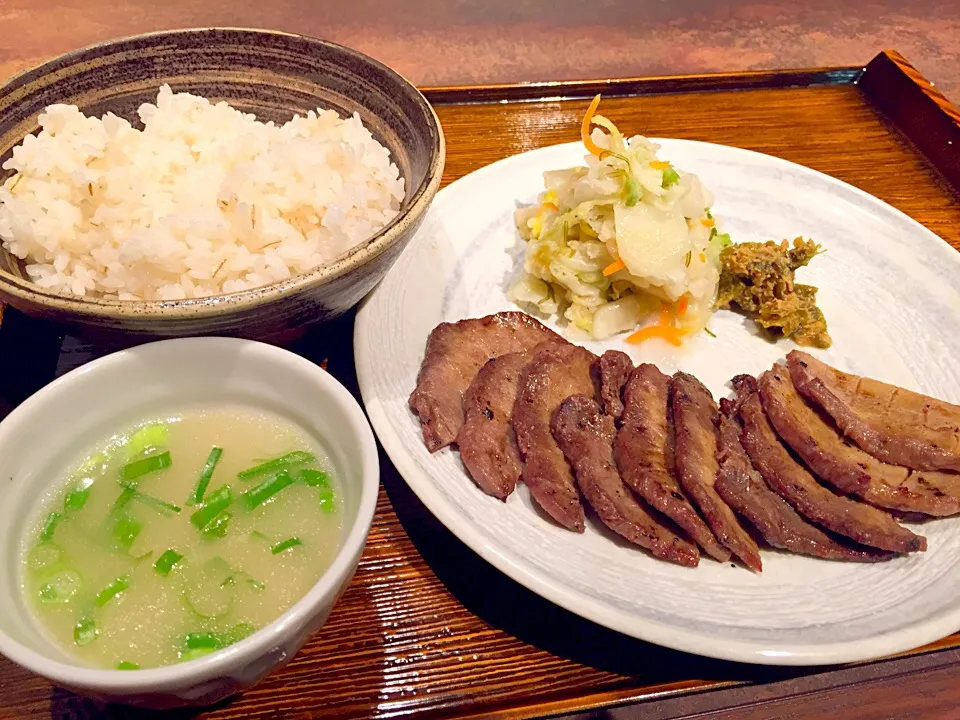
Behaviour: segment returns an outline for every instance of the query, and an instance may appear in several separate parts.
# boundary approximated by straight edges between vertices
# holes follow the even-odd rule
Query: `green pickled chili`
[[[139,670],[140,668],[139,664],[129,661],[123,660],[118,662],[116,668],[118,670]]]

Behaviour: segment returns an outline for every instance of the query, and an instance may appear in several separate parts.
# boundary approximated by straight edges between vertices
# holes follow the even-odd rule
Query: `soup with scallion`
[[[22,588],[40,626],[67,654],[96,667],[126,669],[156,667],[200,657],[238,641],[275,620],[310,589],[335,558],[341,542],[340,496],[331,466],[319,442],[296,424],[273,413],[241,406],[226,406],[213,409],[194,409],[144,422],[101,443],[58,484],[24,543]]]

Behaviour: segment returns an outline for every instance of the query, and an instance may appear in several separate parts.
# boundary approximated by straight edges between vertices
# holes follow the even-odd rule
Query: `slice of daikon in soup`
[[[147,420],[100,443],[64,474],[23,543],[22,589],[40,627],[66,654],[95,667],[127,669],[154,667],[196,658],[231,644],[272,622],[308,592],[335,558],[341,542],[340,490],[321,441],[288,419],[274,413],[243,406],[222,406],[213,408],[191,408]]]

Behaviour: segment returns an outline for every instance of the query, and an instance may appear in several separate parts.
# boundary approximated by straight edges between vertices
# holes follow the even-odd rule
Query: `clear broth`
[[[340,496],[330,464],[318,442],[301,428],[279,415],[242,406],[226,406],[213,409],[197,409],[145,422],[100,444],[74,472],[66,475],[25,542],[23,592],[41,628],[67,653],[90,665],[108,668],[156,667],[191,659],[225,646],[270,623],[308,592],[335,558],[341,542]],[[219,487],[230,485],[233,496],[224,536],[202,531],[190,521],[199,506],[187,505],[213,447],[223,448],[204,497],[208,500]],[[240,495],[276,475],[276,471],[245,480],[237,477],[239,472],[298,450],[312,454],[316,460],[289,469],[293,482],[253,509]],[[139,494],[118,508],[123,468],[134,460],[159,454],[170,451],[170,467],[127,481]],[[159,422],[169,428],[166,447],[150,447],[131,458],[129,440],[136,430]],[[154,565],[167,549],[183,556],[166,575]],[[93,477],[81,509],[71,490],[81,489]],[[43,533],[52,512],[60,515],[48,537]],[[182,508],[178,513],[158,506],[150,497]],[[313,485],[306,483],[304,469],[312,470]],[[130,543],[130,527],[141,529]]]

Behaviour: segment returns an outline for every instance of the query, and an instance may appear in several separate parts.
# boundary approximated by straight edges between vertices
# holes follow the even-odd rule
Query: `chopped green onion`
[[[94,641],[99,634],[95,621],[92,617],[87,616],[80,619],[76,624],[74,630],[74,636],[75,644],[79,646],[84,646]]]
[[[117,670],[139,670],[140,668],[139,664],[132,662],[123,660],[119,662],[116,667]]]
[[[328,486],[326,487],[321,487],[319,491],[319,500],[321,508],[327,515],[335,511],[335,505],[333,489]]]
[[[250,585],[255,589],[259,591],[266,588],[265,584],[257,580],[244,571],[237,571],[236,573],[228,577],[221,583],[221,587],[226,587],[235,585],[238,579],[244,579],[246,583]]]
[[[237,478],[246,480],[261,475],[271,473],[287,469],[299,465],[307,464],[315,461],[315,457],[310,453],[303,451],[294,451],[278,458],[263,463],[248,469],[242,471],[237,474]]]
[[[241,623],[234,626],[225,632],[219,635],[220,646],[225,647],[240,641],[256,632],[256,628],[252,625],[247,623]]]
[[[219,488],[209,495],[207,499],[199,505],[198,509],[191,515],[190,522],[197,528],[202,530],[205,527],[219,514],[232,504],[233,500],[233,494],[229,484]]]
[[[215,619],[223,616],[232,609],[235,594],[226,581],[234,574],[233,568],[222,558],[217,556],[205,562],[200,568],[188,567],[185,580],[184,600],[190,609],[203,619]]]
[[[113,528],[113,536],[119,546],[124,549],[129,549],[143,528],[140,523],[134,519],[128,516],[121,516],[116,521]]]
[[[135,497],[137,492],[134,487],[125,487],[117,498],[112,507],[112,512],[116,512],[124,508]]]
[[[162,470],[168,468],[172,463],[171,455],[169,451],[159,454],[146,457],[127,464],[121,469],[121,478],[128,481],[136,479],[144,475]]]
[[[271,552],[275,555],[297,546],[302,545],[302,541],[296,537],[292,537],[277,543],[271,547]]]
[[[98,453],[85,461],[77,471],[76,475],[90,476],[96,472],[102,473],[106,468],[108,461],[107,456],[102,453]]]
[[[199,648],[185,651],[180,653],[179,658],[182,662],[192,661],[198,659],[211,653],[215,652],[216,648]]]
[[[709,219],[713,219],[712,213],[711,212],[709,208],[705,208],[705,216]]]
[[[209,454],[196,486],[187,503],[189,505],[196,505],[202,502],[213,473],[218,462],[222,454],[222,449],[218,447],[213,447]]]
[[[306,484],[312,487],[326,487],[329,483],[329,475],[327,472],[313,469],[304,469],[299,471],[299,479]]]
[[[676,170],[671,167],[667,167],[663,172],[662,179],[662,188],[666,189],[680,181],[680,177]]]
[[[725,248],[730,246],[733,244],[729,233],[723,233],[716,236],[716,240],[720,243],[721,248]]]
[[[184,640],[184,647],[189,650],[200,649],[216,649],[220,647],[220,641],[216,634],[209,632],[192,632],[187,634]]]
[[[86,503],[89,496],[90,488],[93,483],[93,479],[89,478],[84,478],[64,496],[64,510],[68,512],[81,510]]]
[[[274,495],[293,483],[293,476],[286,470],[281,470],[277,475],[264,481],[253,488],[247,491],[241,496],[243,501],[247,508],[252,510],[262,504]]]
[[[82,584],[80,575],[72,570],[64,570],[53,575],[39,590],[40,599],[44,603],[54,603],[59,604],[68,602],[79,590]]]
[[[135,499],[156,510],[163,513],[177,513],[181,512],[182,508],[176,505],[155,497],[135,490]]]
[[[168,575],[177,564],[183,559],[183,555],[172,549],[168,549],[163,553],[154,564],[155,570],[160,574],[164,576]]]
[[[205,536],[212,537],[223,537],[226,535],[227,525],[232,517],[232,513],[225,511],[218,515],[206,525],[202,528],[202,532]]]
[[[49,514],[46,519],[40,533],[40,539],[43,541],[51,540],[55,532],[56,528],[63,516],[59,513],[54,511]]]
[[[31,568],[36,569],[40,569],[51,566],[59,560],[62,554],[62,550],[59,545],[51,542],[44,542],[32,548],[28,555],[28,563]]]
[[[96,595],[95,602],[98,607],[103,607],[112,599],[129,588],[130,582],[129,576],[120,576],[112,581]]]
[[[636,205],[639,201],[641,196],[641,188],[639,183],[633,175],[628,172],[624,182],[624,204],[629,207]]]
[[[717,338],[716,334],[712,332],[709,328],[705,327],[704,326],[704,331],[709,335],[714,338]]]
[[[154,423],[138,429],[125,444],[128,459],[132,459],[146,452],[167,446],[169,442],[169,427],[163,423]]]

